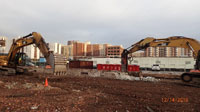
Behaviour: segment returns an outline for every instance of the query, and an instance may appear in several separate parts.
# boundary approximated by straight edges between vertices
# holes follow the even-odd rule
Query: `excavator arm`
[[[148,47],[150,47],[149,44],[149,43],[154,41],[156,39],[152,38],[148,37],[148,38],[143,39],[129,47],[129,48],[123,50],[122,54],[121,55],[121,62],[122,70],[123,72],[127,72],[128,62],[128,55],[131,53],[133,53],[137,51],[142,50]]]
[[[16,40],[13,40],[13,43],[9,51],[7,58],[8,66],[15,66],[15,57],[18,51],[22,48],[29,45],[34,44],[39,48],[42,54],[43,54],[47,61],[47,64],[51,65],[53,68],[54,62],[53,53],[49,51],[49,47],[48,46],[40,34],[36,32],[34,32],[26,36],[20,38]]]
[[[140,50],[145,49],[149,47],[178,47],[190,49],[193,51],[194,57],[196,60],[195,70],[196,69],[200,70],[200,44],[197,40],[190,38],[179,36],[175,36],[173,37],[165,38],[161,39],[149,38],[142,39],[142,40],[134,44],[130,47],[124,50],[121,57],[122,57],[121,62],[122,60],[122,71],[126,72],[127,71],[128,61],[128,54],[133,53]]]

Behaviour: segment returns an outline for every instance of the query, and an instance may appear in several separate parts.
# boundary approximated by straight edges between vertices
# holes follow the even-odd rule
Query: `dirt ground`
[[[167,112],[200,112],[200,86],[197,84],[187,84],[183,83],[179,80],[169,80],[162,80],[154,82],[121,80],[104,78],[97,77],[77,76],[48,76],[48,87],[44,87],[45,76],[38,75],[28,75],[6,76],[0,76],[0,112],[7,112],[11,111],[18,112],[26,112],[28,111],[33,112],[37,111],[44,112],[75,112],[79,111],[94,112],[94,111],[101,112]]]

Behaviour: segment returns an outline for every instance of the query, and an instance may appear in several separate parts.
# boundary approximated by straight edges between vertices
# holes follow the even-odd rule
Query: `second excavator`
[[[137,51],[145,49],[149,47],[178,47],[185,48],[189,49],[193,51],[193,55],[196,61],[195,67],[195,70],[191,70],[190,72],[184,73],[181,75],[181,79],[185,82],[189,82],[192,81],[193,78],[200,78],[200,43],[196,40],[194,39],[181,36],[173,36],[173,37],[157,39],[150,37],[143,39],[136,43],[131,46],[123,51],[121,58],[122,67],[122,71],[126,72],[127,71],[128,63],[128,59],[129,59],[128,55]]]

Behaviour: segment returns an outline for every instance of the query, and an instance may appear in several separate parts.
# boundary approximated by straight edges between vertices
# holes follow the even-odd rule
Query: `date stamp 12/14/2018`
[[[188,103],[189,101],[189,99],[187,98],[169,98],[165,97],[167,98],[161,98],[161,101],[164,103],[172,102],[173,103]]]

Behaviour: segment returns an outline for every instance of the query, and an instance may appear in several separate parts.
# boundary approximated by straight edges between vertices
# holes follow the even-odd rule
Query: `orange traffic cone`
[[[45,84],[44,86],[47,87],[48,85],[48,81],[46,77]]]

